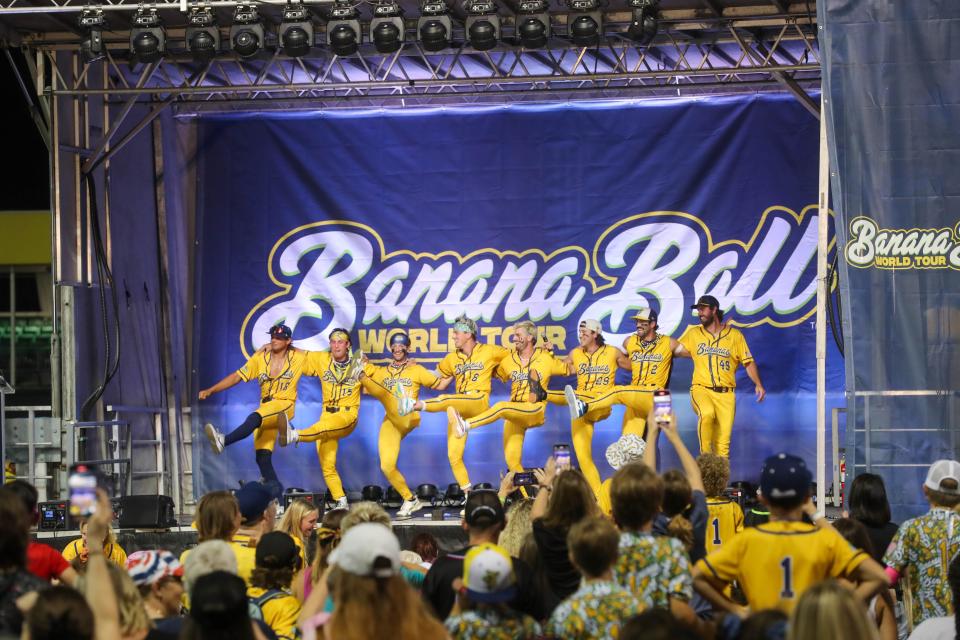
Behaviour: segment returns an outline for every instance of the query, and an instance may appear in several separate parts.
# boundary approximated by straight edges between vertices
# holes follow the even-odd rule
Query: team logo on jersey
[[[960,269],[960,222],[954,228],[924,229],[882,229],[872,218],[858,217],[850,221],[850,238],[844,250],[846,263],[859,268],[875,267],[882,269]]]
[[[710,346],[704,343],[698,343],[697,355],[719,356],[724,357],[729,357],[730,353],[729,349],[718,347]]]
[[[605,374],[609,373],[609,365],[592,365],[580,364],[577,370],[577,375],[586,375]]]
[[[388,331],[409,327],[413,353],[442,354],[454,348],[449,324],[463,313],[480,323],[481,341],[509,345],[510,325],[525,318],[538,323],[543,337],[562,350],[575,344],[578,323],[587,317],[600,320],[607,340],[616,345],[634,332],[632,313],[649,305],[659,309],[658,330],[665,335],[676,335],[690,322],[689,305],[704,293],[717,296],[734,325],[792,327],[813,315],[816,294],[817,208],[813,204],[798,213],[785,207],[771,207],[762,213],[750,238],[716,238],[701,218],[685,212],[650,212],[626,217],[579,244],[549,250],[535,246],[518,252],[472,246],[470,237],[459,239],[459,250],[420,254],[398,246],[388,246],[376,229],[353,221],[331,220],[303,225],[280,237],[269,254],[268,275],[276,289],[249,311],[241,329],[241,344],[247,354],[260,335],[279,321],[292,327],[298,346],[310,350],[326,349],[329,327],[342,326],[356,331],[360,348],[382,352]]]
[[[458,363],[454,368],[456,376],[460,376],[468,371],[482,371],[485,365],[481,362],[469,362],[467,363]]]
[[[642,353],[634,351],[631,355],[632,362],[661,362],[663,359],[663,355],[659,353]]]

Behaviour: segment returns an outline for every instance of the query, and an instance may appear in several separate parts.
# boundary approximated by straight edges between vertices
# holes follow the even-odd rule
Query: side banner
[[[577,325],[584,318],[600,320],[608,343],[619,345],[633,330],[632,312],[648,305],[659,311],[659,331],[676,338],[696,320],[689,308],[701,294],[716,295],[733,324],[743,330],[769,395],[756,404],[750,379],[740,370],[732,451],[734,478],[756,478],[763,456],[787,448],[813,460],[815,437],[814,339],[817,123],[790,98],[777,96],[692,101],[324,115],[292,118],[207,118],[200,121],[199,196],[202,230],[198,255],[197,368],[203,387],[236,369],[267,339],[267,328],[281,321],[293,327],[294,344],[305,350],[325,350],[330,329],[344,326],[373,361],[384,361],[390,336],[401,329],[410,333],[414,358],[431,369],[453,347],[450,323],[463,312],[480,323],[480,340],[509,346],[510,325],[528,319],[563,354],[577,346]],[[376,436],[385,411],[375,399],[363,398],[357,430],[339,444],[339,469],[348,490],[385,482],[379,470]],[[453,482],[446,454],[446,416],[424,413],[421,426],[404,440],[399,463],[410,484]],[[199,448],[200,490],[256,477],[251,442],[243,442],[217,457]],[[465,460],[475,481],[495,482],[503,468],[502,425],[496,423],[470,433]],[[256,408],[258,392],[251,383],[199,403],[195,427],[209,420],[230,429]],[[527,431],[523,464],[541,466],[554,443],[571,441],[569,417],[565,407],[549,406],[545,426]],[[313,445],[278,452],[274,458],[285,485],[321,489],[323,482]],[[686,443],[697,452],[696,420],[689,403],[690,360],[676,362],[670,384]],[[294,424],[302,429],[318,419],[322,408],[317,379],[302,379]],[[620,434],[622,410],[618,408],[595,432],[593,455],[604,477],[611,473],[602,453]],[[833,351],[829,387],[843,389],[842,367]],[[507,387],[495,382],[493,402],[503,398]],[[573,379],[555,379],[550,386],[558,389]]]

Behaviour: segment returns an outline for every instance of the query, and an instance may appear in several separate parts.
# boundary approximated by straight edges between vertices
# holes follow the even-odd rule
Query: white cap
[[[390,577],[399,573],[401,565],[401,550],[398,540],[391,530],[382,524],[374,523],[361,523],[349,528],[343,535],[340,543],[329,556],[329,563],[353,575],[369,577]]]
[[[960,462],[949,460],[938,460],[931,465],[928,471],[924,485],[929,489],[952,495],[960,495]],[[951,479],[956,484],[956,488],[944,488],[941,486],[942,480]]]
[[[606,459],[610,466],[616,470],[627,464],[640,460],[646,448],[646,443],[641,437],[635,434],[625,434],[607,448],[605,454]]]
[[[600,322],[594,319],[585,319],[580,322],[579,326],[595,333],[600,334],[602,333],[602,328]]]

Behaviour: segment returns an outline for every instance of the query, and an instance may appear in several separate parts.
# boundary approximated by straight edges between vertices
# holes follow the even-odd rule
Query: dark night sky
[[[25,101],[5,56],[0,53],[0,99],[3,137],[4,153],[0,154],[0,204],[0,210],[15,210],[20,209],[45,210],[50,208],[49,195],[48,152],[31,118]],[[15,60],[21,55],[16,51]]]

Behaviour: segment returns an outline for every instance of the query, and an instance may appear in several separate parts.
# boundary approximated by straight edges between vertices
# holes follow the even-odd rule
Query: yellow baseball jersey
[[[669,382],[673,356],[669,338],[656,333],[653,341],[645,343],[638,335],[634,334],[628,338],[625,344],[625,349],[631,362],[632,376],[631,385],[662,389],[666,388]]]
[[[393,393],[397,385],[401,386],[406,395],[414,399],[418,398],[421,386],[435,388],[440,379],[421,365],[404,363],[398,364],[391,362],[390,364],[382,366],[367,365],[363,372],[375,382]]]
[[[305,371],[309,352],[289,349],[285,356],[284,364],[279,374],[275,376],[270,376],[270,365],[271,353],[258,351],[251,357],[243,367],[236,372],[244,382],[256,379],[260,387],[261,401],[266,402],[273,400],[287,400],[293,403],[297,397],[297,383]]]
[[[321,382],[322,397],[324,406],[344,408],[355,408],[359,406],[361,386],[359,382],[347,378],[348,360],[341,363],[335,362],[330,351],[307,352],[307,362],[304,368],[304,374],[319,377]]]
[[[869,556],[853,547],[835,530],[797,521],[774,521],[748,528],[724,542],[723,547],[697,562],[698,570],[728,584],[736,579],[742,588],[752,611],[774,608],[790,613],[801,595],[811,586],[829,577],[847,577]]]
[[[540,348],[536,348],[527,364],[522,363],[519,354],[515,351],[501,361],[497,370],[497,375],[503,382],[511,382],[511,401],[518,402],[527,402],[530,393],[529,376],[531,370],[537,372],[541,386],[546,389],[552,376],[560,376],[567,375],[568,369],[566,364],[563,360]]]
[[[720,497],[708,497],[706,503],[708,511],[706,538],[706,553],[714,552],[744,529],[744,517],[741,507],[734,501]]]
[[[440,362],[437,369],[444,377],[455,376],[456,393],[477,392],[489,394],[491,387],[491,378],[500,361],[511,352],[500,346],[481,343],[477,343],[469,356],[459,351],[448,353]]]
[[[738,329],[730,327],[724,329],[715,337],[700,325],[691,325],[678,340],[691,354],[694,364],[692,384],[710,387],[736,387],[735,373],[738,367],[754,361],[742,333]]]
[[[608,390],[614,386],[614,378],[618,366],[617,362],[619,350],[608,345],[603,345],[590,355],[580,347],[570,352],[569,356],[573,362],[574,372],[577,377],[576,392],[590,392],[594,393]]]

